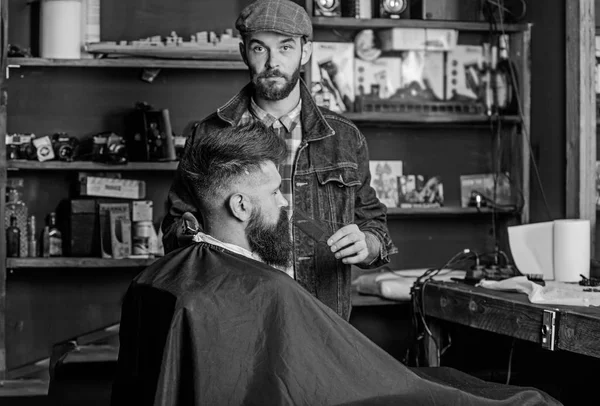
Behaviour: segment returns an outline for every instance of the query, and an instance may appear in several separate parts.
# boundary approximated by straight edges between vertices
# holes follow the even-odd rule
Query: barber
[[[369,156],[365,137],[351,121],[315,104],[305,83],[300,77],[300,70],[310,59],[312,51],[312,23],[304,8],[289,0],[257,0],[242,10],[236,22],[236,27],[241,35],[240,52],[250,74],[250,83],[217,111],[202,120],[189,125],[186,149],[200,137],[225,127],[243,125],[257,120],[272,128],[287,142],[287,158],[279,167],[282,178],[281,192],[290,205],[289,210],[300,209],[328,227],[332,232],[326,244],[318,244],[293,226],[290,237],[293,241],[293,264],[281,270],[287,273],[312,294],[347,320],[351,309],[351,265],[369,269],[389,263],[389,256],[397,251],[390,238],[386,223],[386,207],[377,198],[374,189],[370,187]],[[168,213],[162,225],[164,247],[167,252],[189,244],[192,233],[203,228],[198,219],[203,218],[197,211],[192,198],[193,194],[177,172],[168,197]]]

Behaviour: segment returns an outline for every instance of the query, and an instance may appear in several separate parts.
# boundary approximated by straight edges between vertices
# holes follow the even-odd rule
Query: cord
[[[516,340],[514,337],[512,340],[509,356],[507,371],[507,376],[506,385],[509,385],[510,383],[512,367],[512,361]]]
[[[532,164],[545,207],[546,213],[549,220],[553,220],[554,218],[551,213],[546,195],[542,183],[538,167],[533,154],[533,150],[531,144],[531,140],[527,129],[524,125],[521,130],[526,139]],[[519,92],[515,90],[514,94],[516,98],[521,122],[524,122],[523,104]],[[500,30],[504,36],[506,33],[504,22],[503,13],[498,13]],[[505,10],[504,4],[504,0],[485,0],[490,4],[498,6]],[[512,83],[517,83],[516,74],[513,65],[509,63],[509,69],[511,76]],[[522,16],[524,17],[526,13],[526,5],[523,0],[521,0],[523,7],[523,11]],[[494,19],[493,14],[491,14],[489,19]]]
[[[413,323],[415,332],[419,332],[419,322],[434,344],[436,353],[436,358],[440,360],[442,354],[451,346],[451,338],[449,344],[440,349],[440,344],[434,336],[425,319],[424,312],[424,291],[425,285],[444,270],[468,258],[475,257],[479,262],[479,256],[467,248],[457,253],[445,263],[442,267],[436,268],[429,268],[416,280],[411,289]],[[416,341],[420,341],[425,336],[422,334],[417,334]],[[417,350],[417,355],[414,360],[419,367],[419,355]]]

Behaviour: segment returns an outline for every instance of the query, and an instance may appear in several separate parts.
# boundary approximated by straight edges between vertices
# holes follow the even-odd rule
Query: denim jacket
[[[386,223],[386,207],[377,199],[374,189],[370,187],[369,157],[365,137],[352,122],[337,114],[316,105],[303,81],[301,81],[302,115],[303,140],[297,153],[293,178],[293,205],[311,216],[330,229],[331,234],[343,226],[354,223],[364,232],[372,233],[380,242],[380,256],[367,267],[373,268],[389,263],[389,255],[398,252],[390,238]],[[351,308],[351,267],[336,259],[327,244],[315,242],[294,226],[294,267],[297,282],[347,321]],[[201,218],[185,185],[178,172],[168,196],[169,211],[162,225],[164,246],[167,251],[177,248],[175,233],[176,227],[181,226],[179,220],[182,214],[188,211]],[[195,126],[187,142],[192,143],[195,137],[215,129],[236,125],[249,105],[254,87],[249,84],[227,103]]]

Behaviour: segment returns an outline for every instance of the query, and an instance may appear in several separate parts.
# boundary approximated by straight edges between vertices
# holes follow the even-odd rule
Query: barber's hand
[[[200,225],[198,221],[193,214],[189,212],[186,212],[182,215],[180,224],[177,228],[176,233],[178,245],[179,247],[183,247],[189,245],[192,241],[193,236],[200,230]]]
[[[370,262],[375,258],[370,255],[366,234],[360,230],[356,224],[351,224],[338,229],[327,241],[327,243],[330,247],[336,258],[340,260],[345,264],[359,264],[367,261]]]

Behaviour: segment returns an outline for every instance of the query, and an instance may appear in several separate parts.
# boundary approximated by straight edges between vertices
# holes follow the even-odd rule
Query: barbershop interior
[[[597,380],[600,367],[600,241],[595,219],[600,206],[600,166],[597,162],[597,96],[600,92],[600,1],[587,0],[0,0],[0,193],[5,232],[0,233],[0,405],[211,405],[598,405]]]

